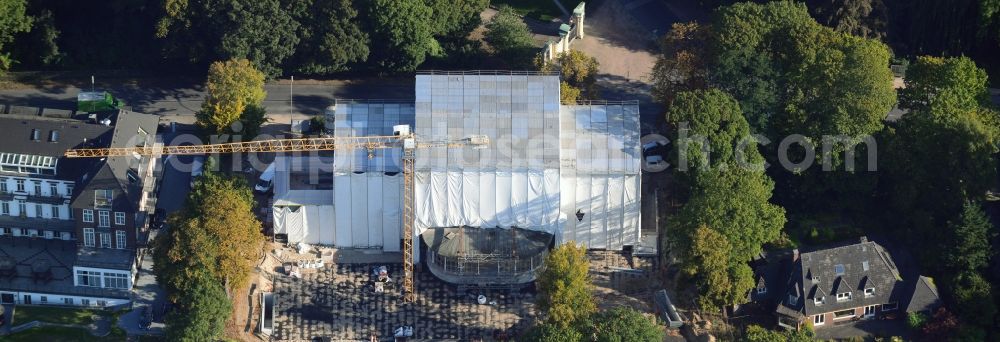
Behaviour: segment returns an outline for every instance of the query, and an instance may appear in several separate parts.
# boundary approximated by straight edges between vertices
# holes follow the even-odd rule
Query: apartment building
[[[158,120],[155,116],[122,111],[79,119],[54,119],[35,117],[0,117],[0,197],[0,303],[108,306],[127,304],[137,268],[137,252],[142,242],[140,231],[147,221],[147,202],[156,180],[153,174],[156,160],[141,156],[73,159],[62,157],[67,148],[153,146]]]

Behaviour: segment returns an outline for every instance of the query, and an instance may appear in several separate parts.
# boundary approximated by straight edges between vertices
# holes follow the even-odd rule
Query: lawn
[[[23,306],[17,306],[14,310],[13,324],[18,325],[34,321],[39,321],[53,323],[86,325],[93,322],[93,316],[103,314],[94,310],[86,309],[63,308],[57,307]]]
[[[518,14],[530,17],[544,21],[550,21],[555,18],[563,16],[563,14],[552,0],[492,0],[491,5],[495,6],[508,5],[514,9]],[[566,8],[570,12],[582,1],[578,0],[561,0],[561,2]]]
[[[116,341],[125,341],[126,337],[124,331],[114,331],[106,337],[98,337],[92,336],[86,329],[62,327],[47,326],[45,327],[38,327],[7,336],[0,337],[0,341],[21,342],[21,341],[28,342],[40,341],[51,342],[65,342]]]

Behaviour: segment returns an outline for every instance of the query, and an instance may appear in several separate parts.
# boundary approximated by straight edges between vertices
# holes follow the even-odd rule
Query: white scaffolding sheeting
[[[328,190],[292,190],[275,199],[273,207],[273,220],[276,234],[286,234],[289,243],[296,243],[303,242],[311,244],[317,244],[330,245],[334,244],[334,235],[332,199]]]

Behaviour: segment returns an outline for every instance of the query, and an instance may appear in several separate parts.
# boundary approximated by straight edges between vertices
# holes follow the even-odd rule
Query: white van
[[[194,187],[196,179],[202,175],[204,171],[204,167],[205,157],[203,156],[194,156],[191,165],[191,170],[190,174],[191,178],[191,184],[190,182],[191,187]]]
[[[254,188],[258,192],[264,193],[270,191],[273,185],[273,179],[275,175],[275,169],[276,165],[273,161],[265,170],[260,176],[258,181]]]

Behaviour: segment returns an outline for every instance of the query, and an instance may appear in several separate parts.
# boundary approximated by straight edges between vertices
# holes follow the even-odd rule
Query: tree
[[[425,60],[428,55],[436,55],[439,51],[439,46],[433,37],[432,16],[432,10],[421,0],[373,0],[369,12],[371,26],[372,48],[372,60],[380,67],[389,71],[413,71]]]
[[[696,229],[688,239],[690,245],[683,248],[683,259],[682,270],[689,276],[693,277],[695,286],[699,290],[698,304],[701,309],[710,312],[717,311],[727,305],[740,303],[745,301],[745,295],[753,286],[752,272],[744,262],[731,262],[731,248],[728,239],[718,232],[710,228],[703,226]]]
[[[968,201],[963,207],[957,222],[950,223],[948,231],[950,235],[949,250],[945,256],[945,263],[952,268],[961,271],[977,271],[987,266],[993,254],[990,243],[995,235],[992,224],[986,214],[978,204]]]
[[[198,125],[214,133],[223,133],[235,122],[239,120],[248,106],[260,106],[266,94],[263,87],[265,76],[259,71],[246,59],[236,59],[223,62],[215,62],[210,66],[206,83],[206,95],[201,110],[196,114]]]
[[[12,56],[22,67],[34,69],[55,67],[61,64],[65,57],[65,53],[61,51],[58,42],[62,32],[57,28],[53,12],[48,9],[42,9],[32,15],[33,23],[30,31],[19,36],[14,43],[17,48]]]
[[[156,276],[177,299],[177,293],[184,293],[197,284],[198,272],[203,268],[214,281],[226,284],[226,291],[232,293],[247,286],[254,261],[259,257],[263,247],[263,237],[260,233],[261,224],[253,214],[253,196],[244,179],[239,177],[229,177],[209,172],[202,176],[190,193],[182,212],[171,218],[169,232],[157,239]]]
[[[980,100],[984,91],[985,77],[977,77],[982,73],[968,69],[969,60],[947,61],[930,58],[920,58],[911,68],[916,70],[916,75],[912,82],[913,88],[903,93],[903,103],[912,110],[897,123],[897,127],[888,137],[888,156],[881,182],[888,197],[888,210],[896,223],[918,248],[927,265],[940,267],[943,259],[938,256],[947,253],[944,245],[936,242],[940,227],[960,214],[964,202],[982,200],[997,178],[994,154],[998,152],[997,142],[1000,131],[997,113],[983,105]]]
[[[921,329],[921,335],[919,340],[928,342],[949,340],[950,338],[957,328],[959,324],[957,317],[949,311],[943,307],[937,309],[932,317],[927,321],[923,325]]]
[[[806,2],[813,16],[821,23],[838,31],[865,38],[884,39],[888,28],[888,10],[882,0],[810,0]]]
[[[908,312],[907,315],[907,325],[910,329],[915,330],[919,330],[927,323],[928,319],[927,315],[922,312]]]
[[[585,248],[571,243],[566,243],[555,248],[546,256],[544,269],[539,274],[536,281],[539,292],[538,303],[541,310],[548,313],[548,321],[563,329],[568,328],[579,320],[590,316],[596,309],[591,290],[591,284],[588,274],[589,264],[585,254]]]
[[[26,15],[26,0],[0,0],[0,74],[8,70],[13,62],[8,52],[6,52],[6,45],[13,41],[15,34],[29,31],[32,23],[32,18]]]
[[[617,307],[610,310],[603,311],[596,314],[591,318],[592,324],[586,336],[594,336],[593,340],[599,342],[635,342],[662,341],[664,338],[663,328],[640,312],[628,307]]]
[[[907,68],[907,73],[905,81],[906,87],[900,90],[900,107],[916,110],[948,111],[955,110],[970,110],[988,106],[990,102],[989,93],[987,87],[987,73],[967,57],[946,58],[923,56],[917,58],[917,61]]]
[[[668,107],[666,120],[675,128],[672,140],[681,146],[671,163],[681,168],[686,167],[695,171],[741,167],[745,168],[762,163],[763,160],[755,144],[750,144],[751,135],[749,126],[736,100],[727,94],[717,89],[686,91],[676,94],[674,99]],[[704,154],[706,147],[708,154]]]
[[[991,284],[978,273],[971,271],[966,271],[957,275],[952,282],[952,288],[953,296],[957,303],[956,309],[965,322],[980,326],[987,327],[993,323],[993,319],[997,312],[997,309],[992,296]]]
[[[178,309],[167,316],[165,329],[167,340],[187,342],[206,341],[213,341],[221,337],[225,324],[231,313],[231,303],[221,285],[202,271],[202,274],[197,279],[187,293],[183,294],[182,300],[178,301]]]
[[[531,33],[526,23],[522,19],[511,7],[504,5],[499,7],[499,11],[486,25],[484,39],[498,56],[504,60],[513,68],[524,67],[530,64],[535,50]]]
[[[465,36],[479,25],[481,21],[479,14],[489,6],[489,0],[426,0],[426,4],[431,8],[434,28],[433,29],[434,35],[443,37],[452,36]]]
[[[332,1],[310,0],[308,1],[292,1],[292,16],[300,23],[298,36],[300,40],[291,62],[296,72],[323,75],[347,70],[350,65],[366,61],[369,55],[369,34],[362,29],[358,11],[351,0],[336,0]]]
[[[580,100],[596,100],[599,98],[596,86],[596,76],[599,71],[599,64],[596,59],[576,50],[572,50],[558,55],[553,63],[548,63],[538,58],[536,63],[541,63],[539,69],[544,72],[550,72],[558,70],[561,76],[561,91],[565,89],[569,90],[567,94],[561,96],[562,103],[570,103]]]
[[[708,84],[707,56],[708,39],[710,32],[708,28],[695,22],[674,23],[670,31],[661,38],[659,55],[651,73],[653,82],[652,94],[654,99],[664,105],[669,105],[679,92],[706,88]]]
[[[196,63],[216,60],[237,59],[246,59],[252,62],[256,68],[273,77],[282,74],[280,67],[294,52],[300,38],[296,35],[300,26],[285,9],[282,0],[169,0],[163,2],[164,13],[157,25],[157,37],[166,39],[167,55],[181,57]]]
[[[546,322],[540,322],[524,334],[524,341],[552,342],[577,342],[584,341],[584,335],[579,331],[573,327],[563,327],[557,324]]]
[[[757,325],[751,325],[746,328],[745,335],[742,341],[747,342],[774,342],[778,341],[789,342],[804,342],[813,341],[813,337],[811,331],[806,329],[795,331],[779,331],[769,330]]]

